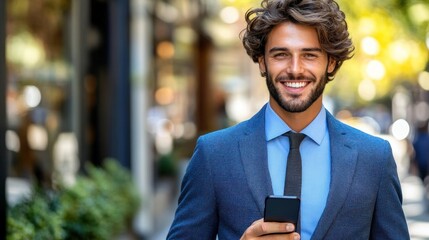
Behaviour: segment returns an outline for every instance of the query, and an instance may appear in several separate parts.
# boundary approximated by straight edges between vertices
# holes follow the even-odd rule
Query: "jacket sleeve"
[[[373,218],[371,233],[371,239],[410,239],[407,224],[402,207],[402,195],[401,188],[397,172],[396,164],[391,151],[390,144],[386,141],[384,149],[384,156],[386,156],[385,166],[381,170],[382,177],[379,188]]]
[[[182,182],[181,191],[178,202],[178,207],[176,211],[174,220],[168,234],[167,239],[216,239],[218,224],[218,219],[214,189],[209,161],[209,157],[204,153],[204,138],[199,138],[193,155],[188,166]]]

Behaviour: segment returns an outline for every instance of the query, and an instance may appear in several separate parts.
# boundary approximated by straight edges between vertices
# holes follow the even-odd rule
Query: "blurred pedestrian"
[[[388,142],[362,132],[340,122],[327,111],[322,103],[323,92],[326,84],[332,80],[344,61],[351,58],[353,48],[344,14],[334,0],[263,0],[261,7],[249,10],[246,14],[247,27],[242,36],[243,45],[254,62],[259,64],[260,73],[265,79],[270,95],[268,103],[252,118],[235,126],[200,137],[183,180],[177,211],[167,239],[265,239],[410,239],[402,207],[402,195],[395,162]],[[296,227],[292,223],[264,221],[264,201],[268,195],[284,195],[291,186],[300,190],[296,194],[301,200],[300,217]],[[303,163],[296,171],[290,172],[289,151],[296,162]],[[301,144],[290,148],[289,141],[294,141],[296,135],[300,136]],[[297,176],[294,183],[284,182],[292,176]]]
[[[428,125],[428,121],[425,121],[425,122],[418,125],[415,137],[413,141],[414,155],[414,163],[416,164],[418,171],[419,176],[423,182],[428,175],[429,167],[429,138]]]

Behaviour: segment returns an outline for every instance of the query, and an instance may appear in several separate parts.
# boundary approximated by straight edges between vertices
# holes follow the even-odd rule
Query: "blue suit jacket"
[[[267,150],[265,136],[265,107],[249,120],[232,127],[205,135],[199,138],[193,155],[183,180],[179,203],[174,220],[169,232],[167,239],[216,239],[216,235],[221,240],[239,239],[245,230],[255,221],[263,217],[265,196],[273,194],[267,162]],[[327,119],[331,145],[331,155],[332,161],[330,189],[326,206],[313,235],[312,239],[409,239],[408,229],[402,208],[402,195],[395,164],[389,142],[369,135],[341,123],[328,113]]]

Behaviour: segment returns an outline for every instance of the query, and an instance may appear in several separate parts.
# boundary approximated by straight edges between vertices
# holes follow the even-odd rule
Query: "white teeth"
[[[287,82],[284,84],[288,87],[295,88],[301,88],[305,86],[307,84],[304,82]]]

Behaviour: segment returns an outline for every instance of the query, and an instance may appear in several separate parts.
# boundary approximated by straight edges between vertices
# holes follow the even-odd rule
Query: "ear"
[[[332,73],[334,70],[336,66],[336,63],[337,61],[331,57],[328,57],[328,62],[329,60],[327,72],[330,73]]]
[[[264,56],[260,56],[258,59],[259,69],[261,73],[261,75],[266,73],[266,68]]]

